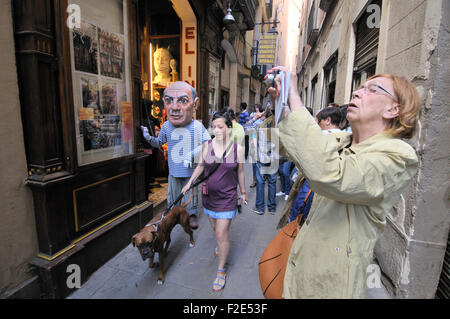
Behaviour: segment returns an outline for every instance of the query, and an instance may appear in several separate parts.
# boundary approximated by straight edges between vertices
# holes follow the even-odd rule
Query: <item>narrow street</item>
[[[318,200],[310,233],[303,229],[301,258],[292,279],[301,283],[298,292],[315,281],[313,295],[322,298],[349,296],[357,298],[366,286],[368,299],[450,299],[450,176],[449,172],[450,146],[448,101],[450,97],[450,0],[104,0],[100,1],[6,0],[0,2],[0,33],[1,101],[0,136],[4,151],[0,155],[0,220],[0,299],[157,299],[214,299],[256,299],[264,301],[259,281],[258,265],[261,255],[278,232],[276,228],[286,201],[284,196],[277,197],[276,213],[255,214],[256,188],[252,188],[252,164],[245,165],[248,202],[231,224],[225,290],[215,294],[212,290],[218,266],[215,235],[203,210],[200,191],[198,208],[199,226],[194,232],[195,247],[189,248],[189,237],[180,225],[174,227],[165,264],[165,284],[157,285],[159,268],[150,268],[130,241],[153,216],[167,210],[168,176],[192,176],[194,169],[186,167],[197,147],[209,139],[206,133],[222,127],[213,121],[223,118],[227,126],[232,115],[241,126],[232,125],[237,141],[247,134],[247,153],[255,143],[259,161],[276,153],[274,138],[279,135],[290,159],[297,161],[312,184],[313,190],[325,196],[322,202]],[[271,135],[288,108],[292,111],[281,134]],[[280,95],[274,100],[269,93],[274,85]],[[351,136],[328,135],[339,131],[352,132]],[[278,178],[276,192],[281,192],[281,182]],[[313,123],[305,108],[317,121]],[[218,178],[217,185],[227,181]]]
[[[277,212],[274,216],[268,212],[260,216],[252,212],[256,196],[255,188],[250,189],[247,185],[247,191],[249,195],[249,205],[243,205],[242,213],[232,221],[230,232],[230,252],[227,264],[227,280],[224,290],[219,293],[212,292],[212,285],[217,267],[217,259],[213,254],[216,243],[214,234],[209,224],[207,217],[202,212],[199,217],[199,227],[193,235],[197,245],[193,248],[189,248],[188,236],[178,224],[172,232],[172,241],[166,260],[166,279],[164,285],[157,285],[158,269],[149,269],[147,261],[143,262],[137,250],[130,244],[101,268],[94,273],[82,287],[70,295],[68,299],[210,299],[263,299],[258,276],[258,261],[265,248],[277,232],[275,228],[284,204],[284,197],[277,197]],[[384,299],[391,298],[384,287],[377,289],[368,289],[368,298],[375,299]],[[246,164],[246,185],[250,184],[252,180],[251,164]],[[280,186],[278,181],[277,186],[277,193]],[[164,209],[165,205],[159,208]]]

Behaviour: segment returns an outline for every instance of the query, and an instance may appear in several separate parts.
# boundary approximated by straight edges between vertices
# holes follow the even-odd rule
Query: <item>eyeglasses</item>
[[[362,86],[357,90],[362,90],[367,94],[377,94],[381,93],[378,91],[381,90],[387,94],[391,97],[392,97],[395,102],[397,102],[397,98],[392,94],[380,85],[379,85],[375,83],[370,83],[372,84]]]
[[[176,101],[177,104],[183,106],[189,105],[188,104],[192,101],[186,96],[180,96]],[[169,96],[164,96],[163,99],[164,104],[167,105],[171,105],[173,104],[175,100],[173,97]]]

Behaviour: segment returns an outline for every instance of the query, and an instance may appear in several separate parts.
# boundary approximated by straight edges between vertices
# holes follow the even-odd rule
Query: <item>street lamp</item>
[[[235,22],[235,19],[233,15],[232,14],[232,10],[230,6],[230,1],[228,5],[227,13],[223,19],[224,24],[227,25],[231,24],[231,23]]]

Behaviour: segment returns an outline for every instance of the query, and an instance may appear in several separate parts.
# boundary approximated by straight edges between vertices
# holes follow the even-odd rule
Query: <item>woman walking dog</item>
[[[226,279],[226,272],[225,265],[229,250],[229,229],[233,218],[238,214],[237,205],[238,196],[237,191],[237,187],[239,183],[242,201],[247,202],[247,196],[245,190],[244,159],[244,151],[241,146],[233,141],[231,137],[232,133],[232,123],[231,118],[228,113],[222,111],[214,114],[213,119],[213,131],[216,137],[211,141],[204,143],[203,147],[201,160],[189,181],[182,190],[183,194],[186,194],[191,186],[204,171],[204,175],[209,177],[202,186],[202,198],[204,210],[209,219],[212,228],[215,232],[217,242],[217,246],[214,253],[219,258],[219,262],[216,277],[213,284],[213,291],[216,292],[220,291],[224,288]]]

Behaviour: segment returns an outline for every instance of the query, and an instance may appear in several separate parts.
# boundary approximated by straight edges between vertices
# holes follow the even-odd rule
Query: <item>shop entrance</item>
[[[157,137],[163,125],[167,120],[167,116],[162,99],[164,91],[171,83],[178,81],[185,81],[196,88],[196,64],[197,48],[196,44],[197,30],[196,18],[187,0],[171,0],[151,1],[140,1],[139,16],[141,63],[142,99],[142,125],[148,127],[150,134]],[[149,144],[145,142],[144,151],[150,156],[146,164],[146,185],[148,185],[148,198],[155,206],[167,199],[167,193],[168,163],[167,144],[163,145],[161,150],[151,148]]]

